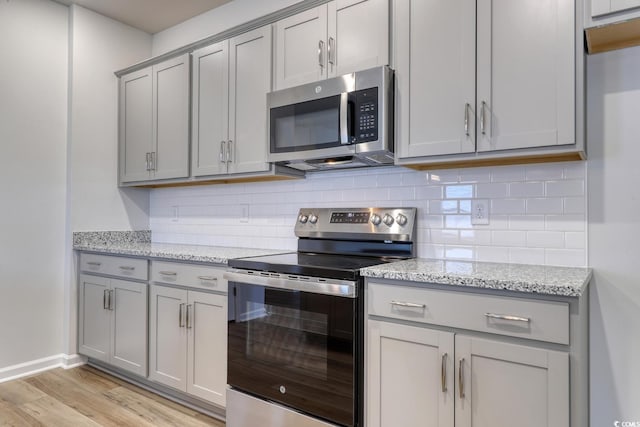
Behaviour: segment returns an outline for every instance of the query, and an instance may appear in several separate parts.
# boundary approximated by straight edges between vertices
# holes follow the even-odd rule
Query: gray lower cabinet
[[[150,290],[150,365],[149,378],[154,381],[172,387],[223,407],[225,406],[226,386],[226,355],[227,295],[222,295],[153,284]]]
[[[86,274],[80,274],[79,286],[79,353],[141,376],[146,377],[147,373],[147,284]]]
[[[489,293],[460,292],[407,282],[370,282],[367,286],[368,307],[366,373],[366,425],[370,427],[441,427],[502,426],[551,427],[583,426],[588,412],[587,395],[579,390],[586,389],[586,320],[580,304],[496,295]],[[557,337],[554,329],[571,329],[573,333],[570,341],[568,332]],[[554,317],[557,326],[544,321]],[[551,341],[564,341],[565,345],[551,344]],[[580,321],[585,330],[576,330]],[[530,339],[534,333],[536,341]]]

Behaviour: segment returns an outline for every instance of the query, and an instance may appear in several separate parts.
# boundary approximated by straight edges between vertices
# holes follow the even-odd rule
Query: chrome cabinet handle
[[[444,353],[442,356],[441,373],[441,388],[443,393],[447,392],[446,377],[446,362],[448,354]]]
[[[114,292],[113,290],[109,290],[108,293],[109,298],[108,299],[108,309],[112,311],[114,310]]]
[[[100,262],[89,261],[88,263],[87,261],[87,265],[94,266],[98,267],[102,265],[101,264]]]
[[[150,154],[151,153],[147,152],[145,158],[146,171],[149,171],[150,169]]]
[[[485,116],[486,102],[482,100],[481,105],[480,123],[480,127],[482,135],[484,135],[486,134],[485,123]]]
[[[217,283],[218,278],[213,276],[197,276],[198,279],[204,281],[216,281]]]
[[[501,314],[491,313],[486,313],[484,314],[487,318],[496,319],[507,320],[511,321],[526,322],[526,323],[530,322],[530,318],[522,317],[518,316]]]
[[[156,163],[157,161],[156,156],[156,152],[151,152],[150,155],[150,170],[155,171],[156,169]]]
[[[184,308],[186,304],[182,303],[179,306],[179,327],[184,327],[185,325],[185,323]]]
[[[401,307],[420,308],[424,309],[427,306],[424,304],[420,304],[408,302],[396,301],[390,301],[391,305],[399,306]]]
[[[470,104],[466,102],[465,106],[464,123],[464,127],[465,135],[468,136],[470,135],[469,128],[469,114]]]
[[[232,145],[233,141],[228,139],[227,144],[226,157],[226,161],[227,163],[231,163],[232,161]]]
[[[322,40],[321,39],[318,43],[318,61],[320,69],[320,73],[322,74],[324,66],[323,55],[324,45],[324,41]]]
[[[327,57],[328,55],[328,61],[333,67],[335,64],[335,40],[333,37],[329,37],[327,51],[328,49]]]
[[[459,388],[459,395],[461,399],[465,398],[463,373],[464,359],[463,357],[459,362],[458,378]]]
[[[172,271],[159,271],[159,274],[165,276],[177,276],[177,273]]]
[[[220,142],[220,146],[219,159],[221,163],[225,163],[225,148],[226,140],[225,142],[224,140]]]
[[[103,292],[103,309],[108,309],[107,300],[107,295],[108,291],[106,288]]]
[[[186,327],[187,329],[191,329],[193,325],[193,311],[192,313],[193,306],[194,305],[190,304],[186,306]]]
[[[135,269],[135,267],[131,266],[120,266],[118,267],[122,270],[129,271],[134,271]]]

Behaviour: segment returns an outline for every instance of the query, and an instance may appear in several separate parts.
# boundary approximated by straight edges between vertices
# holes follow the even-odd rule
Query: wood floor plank
[[[194,418],[158,402],[155,400],[132,391],[125,387],[120,387],[104,393],[105,395],[121,406],[140,416],[148,422],[156,426],[202,427],[209,426],[220,426],[220,423],[212,419],[206,421]]]
[[[75,387],[72,380],[62,378],[56,375],[32,377],[28,379],[29,383],[40,390],[83,415],[101,425],[107,427],[129,426],[152,427],[152,424],[148,423],[143,419],[118,405],[100,393],[89,391],[83,388]]]
[[[225,423],[169,400],[89,366],[82,366],[72,369],[56,369],[37,374],[33,376],[0,384],[0,427],[57,427],[61,426],[144,427],[170,426],[183,427],[203,427],[207,426],[224,427]]]
[[[18,408],[14,405],[0,402],[0,427],[43,427],[43,424]]]
[[[34,401],[46,396],[43,392],[32,386],[20,378],[19,380],[5,382],[0,384],[0,402],[5,402],[17,405]]]
[[[99,427],[100,425],[52,397],[46,396],[41,399],[17,406],[23,411],[46,426],[63,426],[86,427]]]

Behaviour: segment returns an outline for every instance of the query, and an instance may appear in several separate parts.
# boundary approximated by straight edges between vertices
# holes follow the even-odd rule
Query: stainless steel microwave
[[[385,66],[349,74],[334,78],[269,93],[267,97],[269,112],[269,161],[297,169],[307,171],[327,169],[393,164],[394,158],[393,123],[394,71]]]

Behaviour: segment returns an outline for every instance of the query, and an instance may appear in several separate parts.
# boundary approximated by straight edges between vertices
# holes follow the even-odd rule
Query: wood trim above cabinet
[[[522,164],[560,162],[586,160],[586,155],[582,152],[570,152],[568,153],[559,153],[535,155],[527,155],[495,158],[453,159],[446,161],[436,161],[428,163],[414,164],[406,164],[400,165],[416,170],[428,170],[474,167],[500,166]]]
[[[596,27],[585,29],[585,34],[587,53],[594,54],[640,45],[640,17],[622,22]]]

